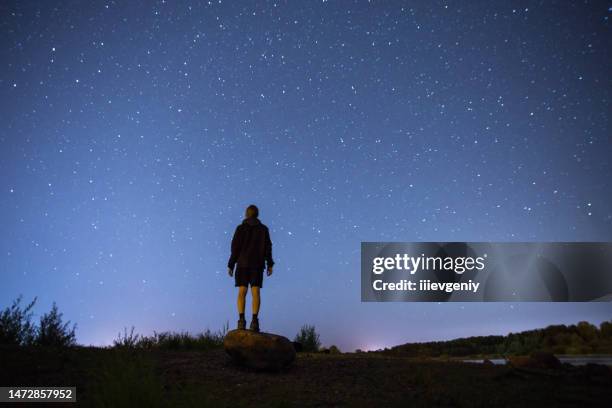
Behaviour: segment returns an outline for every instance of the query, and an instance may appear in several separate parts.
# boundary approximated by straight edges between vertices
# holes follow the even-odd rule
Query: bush
[[[3,310],[0,314],[0,344],[16,345],[21,346],[25,346],[33,344],[36,332],[35,326],[31,322],[32,315],[31,311],[37,299],[36,296],[33,301],[24,308],[19,307],[23,296],[20,295],[11,306]]]
[[[294,341],[299,342],[302,346],[302,350],[306,352],[315,352],[319,350],[321,344],[318,333],[316,333],[315,326],[303,325],[300,330],[300,331],[295,337]]]
[[[20,305],[23,296],[20,295],[11,306],[3,310],[0,314],[0,344],[5,344],[23,346],[37,345],[38,346],[58,346],[63,347],[76,345],[76,324],[69,328],[70,322],[62,323],[62,316],[54,302],[50,312],[45,314],[41,317],[39,326],[37,328],[31,321],[33,313],[31,311],[37,300],[36,296],[33,301],[23,308]]]
[[[76,345],[76,337],[75,333],[76,327],[75,323],[71,329],[69,327],[70,321],[63,323],[62,320],[62,312],[60,314],[54,301],[51,311],[43,315],[40,319],[40,325],[37,331],[37,335],[35,341],[36,345],[66,347]]]

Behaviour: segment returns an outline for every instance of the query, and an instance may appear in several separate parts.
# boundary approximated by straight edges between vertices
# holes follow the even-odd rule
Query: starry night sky
[[[77,340],[84,344],[110,344],[120,330],[134,325],[137,332],[219,329],[226,321],[235,326],[235,288],[226,271],[231,237],[248,204],[259,205],[261,219],[270,229],[276,266],[272,277],[263,281],[261,328],[293,337],[303,323],[315,324],[324,345],[336,344],[345,350],[377,348],[407,342],[501,333],[582,320],[598,323],[612,316],[611,303],[450,303],[360,303],[360,241],[612,241],[612,144],[609,124],[611,85],[610,3],[605,1],[471,2],[301,2],[155,2],[7,1],[0,3],[0,307],[5,307],[21,293],[27,302],[38,295],[36,315],[48,310],[54,300],[65,318],[77,323]]]

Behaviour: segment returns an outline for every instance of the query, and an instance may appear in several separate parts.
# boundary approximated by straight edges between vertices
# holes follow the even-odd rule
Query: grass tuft
[[[223,340],[229,329],[229,321],[221,329],[215,332],[208,329],[195,335],[185,331],[181,332],[156,332],[151,336],[142,336],[138,334],[134,334],[134,328],[133,326],[128,334],[127,328],[124,328],[124,333],[119,333],[118,337],[113,342],[113,347],[120,349],[139,349],[150,350],[154,349],[165,350],[208,350],[222,347]]]

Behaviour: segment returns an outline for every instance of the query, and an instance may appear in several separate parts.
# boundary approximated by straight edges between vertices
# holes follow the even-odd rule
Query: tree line
[[[417,357],[422,356],[426,357],[490,355],[525,355],[535,351],[545,351],[557,354],[612,354],[612,321],[604,321],[598,327],[584,320],[576,324],[568,325],[551,325],[545,328],[501,335],[479,336],[444,341],[417,343],[410,343],[386,349],[383,352],[396,353]]]

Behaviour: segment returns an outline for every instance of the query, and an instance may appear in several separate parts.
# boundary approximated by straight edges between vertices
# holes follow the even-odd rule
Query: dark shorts
[[[237,266],[235,273],[235,287],[244,286],[248,287],[249,285],[253,286],[262,287],[263,281],[263,275],[264,271],[263,269],[247,268],[238,268]]]

